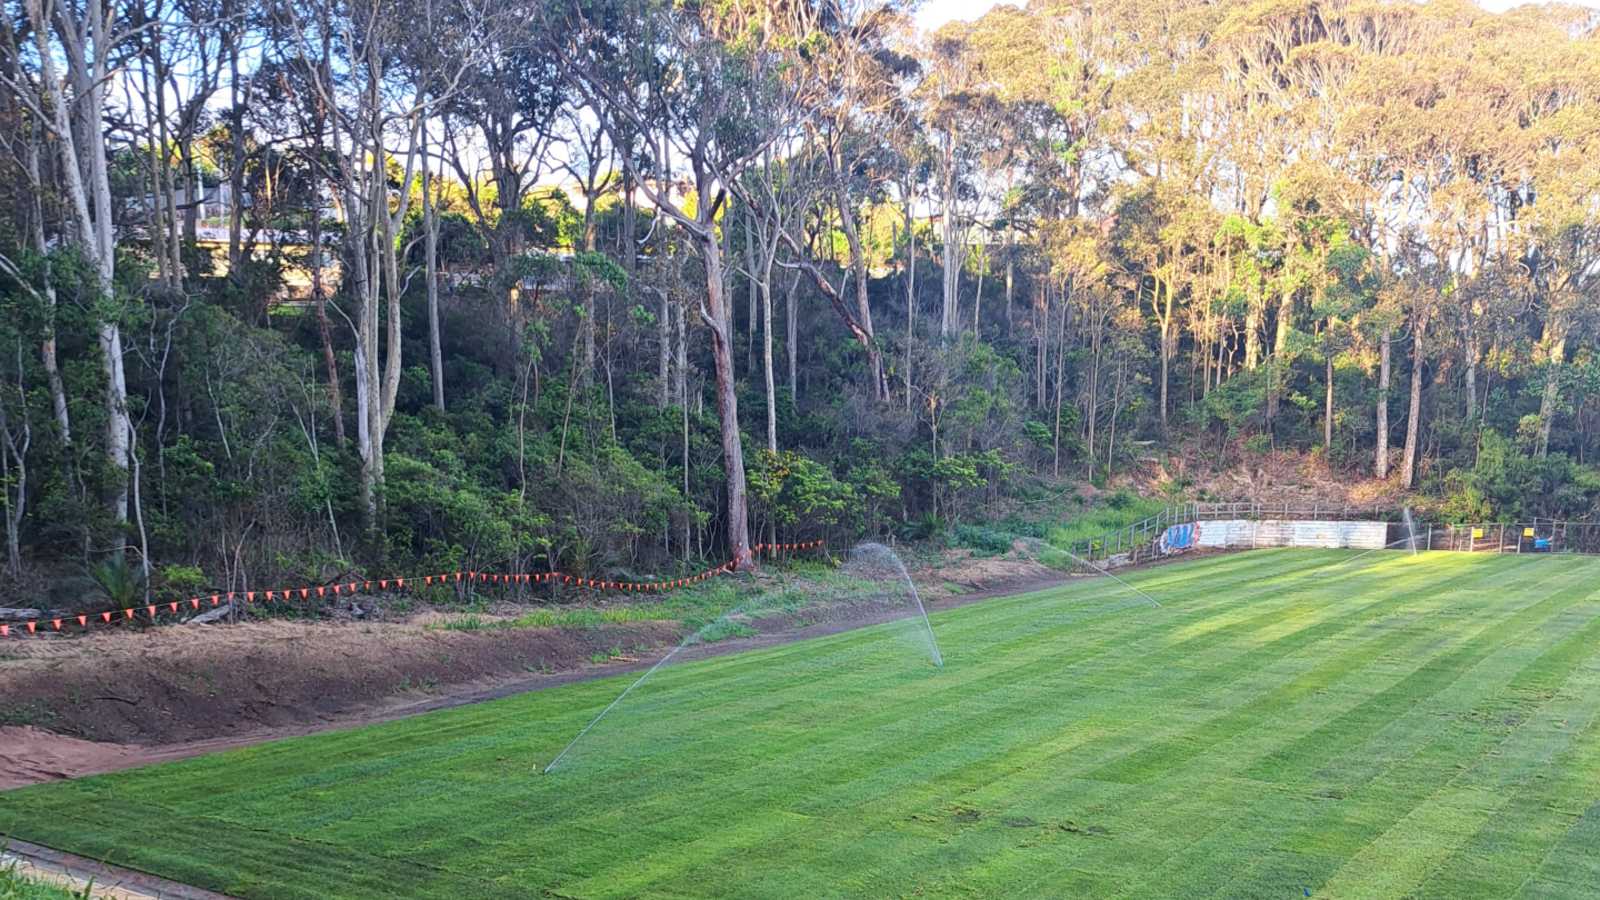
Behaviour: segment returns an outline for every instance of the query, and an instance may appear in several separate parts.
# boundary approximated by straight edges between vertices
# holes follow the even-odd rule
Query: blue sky
[[[917,21],[924,30],[932,30],[953,19],[975,19],[997,4],[995,0],[926,0],[917,14]],[[1479,4],[1487,9],[1498,12],[1523,4],[1523,0],[1478,0]],[[1600,8],[1600,0],[1571,0],[1578,5]]]

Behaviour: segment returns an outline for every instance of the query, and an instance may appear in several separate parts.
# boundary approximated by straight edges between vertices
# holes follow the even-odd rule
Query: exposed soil
[[[256,622],[214,627],[175,627],[113,632],[70,639],[29,639],[0,645],[0,789],[176,759],[298,734],[365,724],[648,667],[683,637],[675,622],[644,622],[589,628],[493,628],[459,631],[425,627],[438,616],[426,612],[407,622]],[[942,608],[1061,583],[1067,576],[1025,560],[975,559],[953,554],[921,577],[923,598],[930,608]],[[841,604],[808,609],[803,616],[775,615],[747,622],[757,634],[688,648],[683,657],[694,658],[758,648],[864,626],[905,615],[903,608],[871,604]]]
[[[1126,477],[1129,485],[1147,494],[1160,493],[1175,482],[1184,481],[1207,497],[1272,504],[1286,503],[1299,506],[1349,507],[1398,506],[1406,495],[1396,479],[1378,480],[1363,472],[1335,469],[1320,454],[1282,451],[1259,454],[1238,450],[1224,455],[1232,461],[1219,467],[1217,453],[1192,445],[1179,455],[1147,458],[1139,469]]]

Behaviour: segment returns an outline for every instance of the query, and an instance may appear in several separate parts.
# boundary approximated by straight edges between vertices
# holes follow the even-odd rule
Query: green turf
[[[0,831],[243,896],[944,896],[1315,897],[1597,897],[1600,879],[1600,560],[1569,557],[1383,553],[1354,561],[1339,551],[1255,551],[1151,569],[1129,576],[1167,605],[1159,610],[1103,578],[935,614],[946,666],[935,671],[903,624],[665,668],[617,709],[554,775],[536,773],[625,682],[613,679],[130,772],[0,794]]]

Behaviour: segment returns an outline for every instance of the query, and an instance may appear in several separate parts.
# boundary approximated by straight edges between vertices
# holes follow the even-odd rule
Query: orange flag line
[[[536,573],[488,573],[471,570],[423,576],[423,586],[466,580],[498,584],[559,582],[568,585],[633,592],[659,592],[701,582],[717,575],[737,571],[737,558],[691,576],[652,582],[616,582],[575,576],[555,571]],[[301,600],[309,600],[313,590],[318,598],[327,598],[329,585],[293,589],[215,593],[209,596],[210,607],[219,607],[224,598],[231,604],[242,595],[246,603],[254,603],[259,593],[267,603],[277,600],[292,601],[297,593]],[[750,548],[754,554],[776,551],[806,550],[824,546],[824,540],[802,542],[758,543]],[[332,585],[332,595],[339,596],[372,591],[374,581],[364,580]],[[161,607],[166,607],[168,616],[176,615],[184,601],[177,600],[145,605],[142,609],[151,622],[156,622]],[[377,580],[379,590],[404,589],[408,578],[399,578]],[[101,611],[99,616],[103,625],[113,625],[115,611]],[[80,629],[87,630],[90,623],[89,613],[74,616]],[[123,621],[134,620],[138,607],[128,607],[121,610]],[[192,610],[201,609],[203,597],[191,597],[186,601]],[[31,620],[23,623],[28,634],[38,633],[38,621]],[[51,618],[51,630],[63,632],[63,618]],[[12,635],[12,625],[0,623],[0,638]]]

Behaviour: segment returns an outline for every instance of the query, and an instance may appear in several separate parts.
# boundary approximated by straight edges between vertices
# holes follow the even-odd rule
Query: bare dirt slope
[[[1228,463],[1219,466],[1217,454],[1193,445],[1178,455],[1148,458],[1140,468],[1126,477],[1126,485],[1146,494],[1158,495],[1177,482],[1212,499],[1231,501],[1332,508],[1343,507],[1397,506],[1409,500],[1396,479],[1378,480],[1360,471],[1352,472],[1331,467],[1321,454],[1284,451],[1253,453],[1240,450],[1227,454]]]

